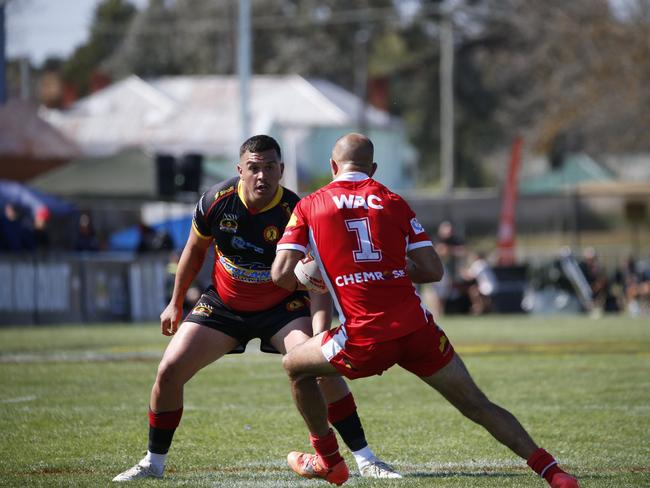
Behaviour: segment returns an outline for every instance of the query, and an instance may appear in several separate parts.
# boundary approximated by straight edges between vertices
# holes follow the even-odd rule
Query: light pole
[[[453,78],[454,54],[453,23],[452,17],[454,12],[450,9],[445,9],[441,11],[440,34],[440,66],[439,70],[440,88],[440,128],[441,148],[440,153],[442,190],[445,195],[452,195],[454,186],[454,101]]]
[[[366,111],[368,76],[368,46],[371,34],[368,25],[364,22],[355,34],[355,83],[355,91],[359,101],[359,105],[357,115],[357,130],[361,133],[366,133],[367,127]]]
[[[250,124],[250,88],[252,57],[251,50],[251,9],[250,0],[239,0],[239,7],[238,36],[238,64],[240,107],[240,143],[249,137],[251,129]]]
[[[0,105],[4,105],[7,100],[6,77],[6,41],[5,18],[5,10],[6,0],[0,0]]]

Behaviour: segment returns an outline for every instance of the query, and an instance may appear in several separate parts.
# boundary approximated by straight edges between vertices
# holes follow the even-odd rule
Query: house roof
[[[18,181],[26,181],[35,176],[64,164],[70,159],[80,154],[80,149],[57,130],[39,116],[37,107],[22,100],[12,99],[4,105],[0,105],[0,178]]]
[[[27,102],[16,99],[11,99],[5,104],[0,106],[0,155],[7,156],[18,156],[37,159],[69,159],[79,155],[79,150],[74,143],[69,140],[55,128],[39,116],[37,107]]]
[[[650,153],[638,153],[624,154],[610,154],[604,155],[604,161],[608,168],[622,180],[632,182],[639,182],[641,181],[650,182]]]
[[[236,154],[239,144],[239,82],[236,76],[178,76],[144,80],[136,76],[131,76],[75,103],[68,111],[49,111],[46,116],[49,121],[81,146],[87,154],[111,154],[125,147],[140,147],[153,151],[163,151],[175,153],[196,152],[215,155]],[[279,76],[254,76],[251,80],[251,98],[250,102],[252,129],[253,133],[269,133],[274,126],[343,126],[355,125],[362,105],[358,97],[335,85],[323,80],[309,80],[297,75]],[[364,116],[369,126],[384,127],[396,122],[388,113],[366,105]]]
[[[132,148],[113,155],[101,157],[81,157],[60,168],[48,172],[30,181],[31,185],[39,189],[63,196],[139,197],[144,199],[156,197],[157,191],[155,167],[151,157],[140,150]]]
[[[570,154],[564,160],[562,165],[558,168],[540,175],[523,180],[520,184],[520,193],[525,194],[549,193],[577,187],[576,186],[590,182],[609,182],[615,180],[615,176],[607,169],[585,154],[580,153],[578,154]]]

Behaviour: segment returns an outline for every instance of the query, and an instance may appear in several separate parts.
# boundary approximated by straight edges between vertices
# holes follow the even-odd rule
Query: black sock
[[[351,415],[337,422],[333,423],[333,425],[348,448],[353,452],[362,449],[368,445],[360,419],[356,411],[354,411]]]
[[[153,453],[158,454],[165,454],[167,453],[172,442],[173,436],[176,429],[163,429],[149,426],[149,435],[148,450]]]

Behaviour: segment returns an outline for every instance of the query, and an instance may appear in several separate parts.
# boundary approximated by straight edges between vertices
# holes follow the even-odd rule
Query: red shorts
[[[362,346],[355,345],[348,342],[345,328],[341,326],[324,333],[321,344],[321,350],[326,359],[344,376],[351,379],[380,375],[391,367],[396,364],[420,377],[427,377],[433,374],[448,364],[454,356],[454,349],[444,332],[431,320],[427,325],[408,335],[393,340]]]

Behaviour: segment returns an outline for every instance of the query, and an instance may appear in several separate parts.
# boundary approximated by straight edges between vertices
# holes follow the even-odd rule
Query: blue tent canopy
[[[192,215],[166,220],[150,225],[158,233],[167,232],[172,239],[174,248],[177,249],[182,248],[187,240],[188,235],[191,228],[192,220]],[[112,234],[109,239],[109,245],[112,250],[123,251],[135,251],[138,246],[140,238],[140,228],[136,225],[127,228]]]
[[[39,208],[46,207],[52,215],[61,216],[65,216],[77,212],[76,206],[59,198],[14,181],[0,179],[0,203],[3,207],[7,202],[30,210],[34,215]]]

